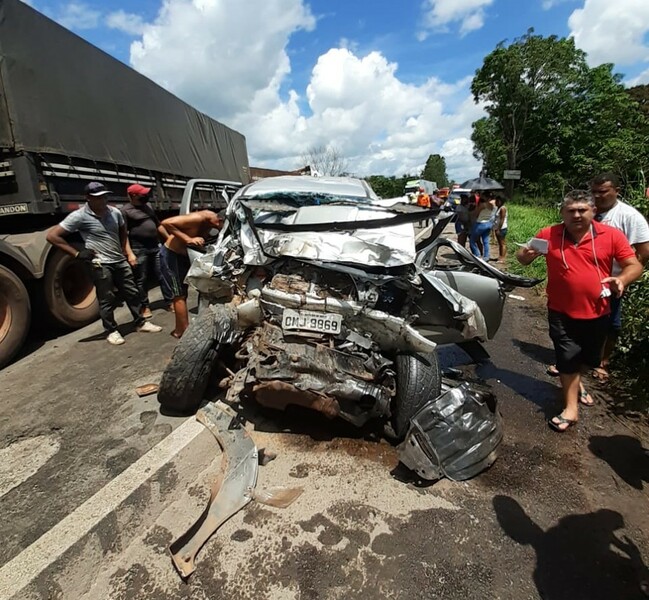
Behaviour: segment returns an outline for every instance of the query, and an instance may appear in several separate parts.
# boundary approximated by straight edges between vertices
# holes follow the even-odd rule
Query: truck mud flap
[[[446,391],[426,404],[411,420],[410,427],[405,439],[399,446],[399,458],[403,464],[425,480],[434,481],[443,477],[458,481],[469,479],[492,465],[497,457],[497,449],[503,438],[502,419],[496,408],[496,400],[493,394],[471,387],[467,382]]]
[[[259,465],[259,453],[253,440],[243,426],[237,414],[229,407],[221,402],[207,404],[197,413],[196,418],[213,434],[222,450],[222,460],[219,474],[212,486],[207,507],[197,521],[186,532],[170,545],[170,551],[173,563],[181,576],[186,579],[195,569],[195,560],[198,553],[203,546],[222,524],[253,500],[279,508],[287,507],[303,492],[302,488],[273,488],[261,491],[255,491]]]

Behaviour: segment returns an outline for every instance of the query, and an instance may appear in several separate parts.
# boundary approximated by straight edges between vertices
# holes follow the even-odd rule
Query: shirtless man
[[[217,213],[210,210],[202,210],[188,214],[171,217],[161,222],[169,235],[160,252],[161,276],[172,293],[175,316],[175,330],[171,333],[175,337],[180,338],[189,325],[189,318],[187,304],[188,287],[184,282],[190,266],[190,262],[187,252],[187,246],[203,247],[206,239],[213,229],[220,229],[223,224],[223,220]]]

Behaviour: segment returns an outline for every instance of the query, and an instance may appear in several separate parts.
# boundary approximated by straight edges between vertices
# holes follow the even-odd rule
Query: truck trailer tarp
[[[44,16],[19,0],[0,0],[0,149],[69,156],[189,177],[208,177],[245,183],[249,181],[247,149],[244,136],[196,110],[153,82]]]

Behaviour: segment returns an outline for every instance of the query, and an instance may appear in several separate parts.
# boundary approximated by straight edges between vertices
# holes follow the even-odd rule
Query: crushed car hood
[[[392,220],[397,214],[369,206],[328,205],[304,206],[290,211],[270,210],[254,210],[254,226],[247,220],[241,223],[240,239],[244,263],[248,265],[264,265],[276,258],[293,258],[352,264],[374,267],[397,267],[414,263],[416,253],[414,223],[387,224],[380,228],[362,228],[363,221]],[[281,231],[272,229],[273,225],[292,226],[315,226],[328,223],[345,223],[358,222],[360,228],[343,231]]]

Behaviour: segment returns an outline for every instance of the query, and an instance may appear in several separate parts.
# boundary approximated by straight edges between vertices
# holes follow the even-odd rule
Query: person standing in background
[[[431,203],[430,196],[426,192],[424,188],[420,187],[418,191],[417,198],[417,205],[421,207],[427,208],[431,208]]]
[[[471,226],[470,219],[470,199],[468,194],[460,194],[460,204],[455,208],[456,215],[455,230],[457,234],[457,242],[465,248]]]
[[[169,235],[160,222],[154,211],[149,204],[151,188],[136,184],[132,184],[126,189],[130,201],[121,208],[128,232],[128,240],[131,251],[136,258],[136,264],[132,265],[136,284],[141,293],[142,303],[141,315],[147,320],[152,317],[148,295],[147,284],[149,276],[153,273],[160,285],[167,310],[171,310],[172,300],[171,292],[162,280],[160,270],[160,242],[164,243]]]
[[[496,198],[496,206],[497,210],[496,215],[496,220],[494,226],[494,231],[499,248],[499,255],[497,263],[505,263],[507,256],[506,238],[508,229],[508,210],[506,204],[506,200],[503,196],[497,195]]]
[[[123,216],[119,209],[107,205],[107,198],[111,193],[102,183],[92,182],[85,187],[87,203],[82,207],[68,214],[62,222],[49,229],[46,236],[47,241],[63,251],[92,265],[91,272],[96,291],[102,323],[107,334],[107,341],[114,345],[123,345],[125,341],[119,331],[114,316],[114,287],[125,301],[133,317],[134,323],[138,332],[154,333],[161,331],[161,327],[145,320],[141,314],[141,296],[134,280],[131,266],[137,261],[128,246],[128,238]],[[86,245],[80,252],[66,241],[66,236],[78,231]]]
[[[488,261],[490,257],[489,239],[493,226],[495,213],[496,209],[489,194],[482,193],[474,211],[474,221],[471,228],[469,241],[471,251],[475,256],[484,258],[483,260]]]
[[[649,226],[646,219],[638,210],[619,199],[620,185],[619,180],[615,174],[609,172],[600,174],[591,180],[590,187],[597,209],[596,220],[622,231],[633,248],[640,263],[644,266],[649,259]],[[622,322],[622,299],[613,297],[611,303],[610,329],[608,333],[601,364],[593,370],[593,376],[600,380],[604,381],[608,379],[610,358],[620,333]],[[617,275],[621,269],[619,264],[614,263],[613,270],[613,275]]]

